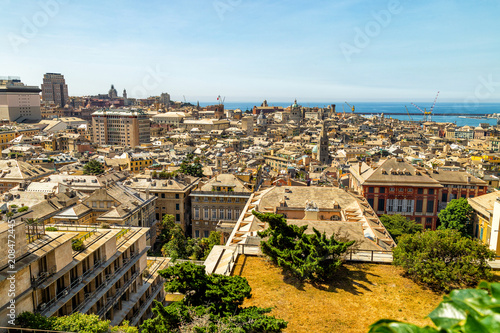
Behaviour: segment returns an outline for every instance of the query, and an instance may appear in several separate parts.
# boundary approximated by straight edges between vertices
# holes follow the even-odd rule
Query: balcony
[[[35,288],[46,281],[47,279],[55,274],[57,270],[55,264],[48,269],[48,270],[44,272],[40,272],[38,276],[34,277],[31,278],[31,282],[34,289]]]
[[[140,272],[136,271],[126,283],[121,287],[115,291],[115,295],[106,299],[106,302],[104,306],[99,310],[98,309],[97,315],[102,318],[119,300],[125,292],[136,279],[139,276]]]
[[[134,326],[138,324],[141,318],[152,303],[153,299],[155,299],[163,287],[163,282],[159,283],[151,289],[151,293],[150,294],[146,299],[134,313],[133,316],[130,321],[130,325]]]
[[[101,266],[106,262],[106,256],[101,259],[96,261],[92,269],[87,271],[81,276],[74,281],[67,287],[60,292],[53,298],[49,302],[40,304],[35,311],[43,315],[48,317],[52,315],[62,306],[67,302],[82,289],[85,285],[89,283],[98,275],[101,270]]]
[[[128,258],[123,260],[122,266],[112,274],[106,275],[105,280],[101,286],[93,292],[86,295],[85,299],[81,306],[80,305],[76,311],[83,313],[87,313],[98,300],[102,298],[111,287],[117,283],[124,273],[131,269],[134,264],[150,249],[147,246],[142,252],[133,254]]]

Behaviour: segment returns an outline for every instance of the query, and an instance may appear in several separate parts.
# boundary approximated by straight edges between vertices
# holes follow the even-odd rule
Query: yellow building
[[[494,164],[500,164],[500,156],[496,155],[497,154],[493,154],[491,155],[473,156],[471,156],[471,160],[473,161],[488,162]]]
[[[16,137],[16,132],[13,130],[9,130],[5,131],[0,131],[0,147],[2,147],[2,148],[8,145],[8,143]]]
[[[144,156],[144,157],[134,157],[130,159],[129,166],[129,171],[134,172],[140,172],[149,167],[153,165],[153,161],[152,157],[148,156]]]
[[[498,237],[500,224],[500,192],[494,192],[468,199],[469,204],[471,205],[474,211],[474,219],[473,232],[475,237],[481,240],[484,244],[488,245],[490,249],[494,251],[499,255],[500,253],[500,245],[498,241]]]

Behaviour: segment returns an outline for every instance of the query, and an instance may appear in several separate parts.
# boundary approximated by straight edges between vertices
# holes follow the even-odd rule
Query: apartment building
[[[41,120],[40,99],[40,88],[37,86],[27,86],[22,83],[19,78],[8,77],[6,78],[0,78],[0,119],[11,121],[33,120]]]
[[[151,315],[151,309],[154,299],[164,303],[163,279],[158,275],[158,271],[167,267],[167,259],[148,260],[146,238],[147,228],[133,227],[104,229],[91,227],[73,226],[57,227],[59,231],[45,232],[43,225],[27,238],[25,222],[17,222],[12,228],[5,222],[0,222],[0,245],[6,254],[8,234],[16,234],[16,252],[15,274],[7,263],[7,256],[2,256],[0,260],[0,291],[6,296],[11,283],[8,278],[14,277],[16,282],[15,295],[11,295],[16,305],[15,311],[17,315],[24,311],[36,312],[48,317],[67,315],[76,312],[96,314],[102,319],[109,319],[113,325],[118,325],[124,320],[128,320],[133,324],[138,325]],[[0,326],[7,326],[10,301],[5,300],[0,308]],[[82,240],[84,245],[83,249],[73,250],[73,243],[77,240]]]
[[[155,218],[155,205],[156,197],[134,191],[120,183],[116,183],[103,188],[97,189],[80,203],[56,214],[52,219],[55,223],[70,224],[100,225],[107,224],[114,226],[131,226],[144,227],[148,228],[146,237],[148,245],[153,244],[156,240],[156,230],[158,222]]]
[[[93,136],[95,143],[102,145],[117,145],[127,147],[134,147],[150,143],[150,121],[148,115],[139,109],[130,109],[123,108],[119,109],[104,109],[97,111],[92,114],[92,124]]]
[[[228,229],[232,229],[231,226],[235,224],[241,212],[249,198],[252,192],[243,183],[239,178],[232,174],[220,174],[205,183],[199,185],[197,189],[192,191],[190,195],[192,208],[192,238],[208,237],[211,231],[216,231],[218,222],[224,221]]]
[[[32,165],[29,163],[17,160],[0,160],[0,193],[3,193],[21,184],[30,181],[36,181],[49,175],[55,172],[52,170],[46,169],[40,166]]]
[[[161,222],[166,214],[173,215],[176,223],[180,225],[184,231],[188,230],[191,214],[191,200],[190,196],[191,192],[196,186],[201,178],[181,174],[176,177],[171,179],[154,179],[150,177],[146,178],[140,178],[134,177],[127,180],[124,184],[129,187],[137,191],[144,193],[148,192],[152,196],[156,197],[155,206],[155,219]]]

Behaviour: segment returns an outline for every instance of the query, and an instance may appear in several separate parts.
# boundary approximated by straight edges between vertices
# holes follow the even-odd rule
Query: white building
[[[8,77],[6,78],[0,78],[0,119],[20,122],[27,119],[32,120],[41,120],[40,99],[40,94],[41,89],[37,86],[27,86],[22,83],[19,78]]]

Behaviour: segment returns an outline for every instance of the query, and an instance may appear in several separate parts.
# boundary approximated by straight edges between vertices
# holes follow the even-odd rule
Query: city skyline
[[[164,3],[151,0],[148,6],[127,2],[109,1],[105,3],[90,1],[83,4],[73,4],[60,0],[27,1],[22,4],[6,0],[0,2],[3,15],[0,25],[6,33],[1,37],[5,50],[0,57],[5,66],[0,75],[20,76],[27,85],[41,85],[44,73],[55,72],[65,76],[70,96],[105,94],[113,83],[120,93],[125,88],[130,98],[142,98],[168,91],[174,100],[210,102],[220,95],[233,102],[300,100],[316,102],[326,102],[345,99],[356,102],[399,101],[430,101],[440,91],[440,101],[447,102],[477,101],[487,103],[500,102],[500,66],[496,60],[500,50],[494,34],[500,26],[495,17],[499,4],[492,1],[471,4],[458,1],[424,1],[417,4],[406,1],[344,1],[332,3],[325,1],[311,3],[226,0]]]

